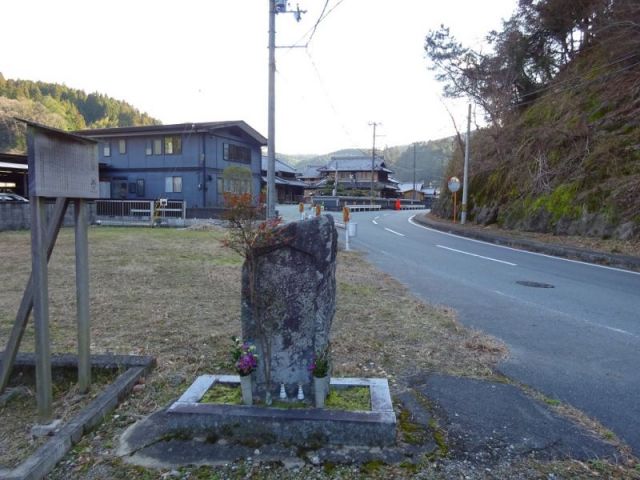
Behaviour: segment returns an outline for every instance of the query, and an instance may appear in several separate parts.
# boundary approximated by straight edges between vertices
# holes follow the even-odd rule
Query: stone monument
[[[254,375],[254,394],[262,395],[268,391],[276,399],[283,383],[288,398],[296,398],[300,385],[306,397],[312,394],[312,377],[309,367],[316,353],[324,351],[328,346],[330,330],[335,311],[337,233],[332,216],[319,216],[311,219],[291,223],[277,228],[272,245],[255,252],[253,262],[245,261],[242,274],[242,300],[241,315],[243,340],[255,343],[258,351],[260,364]],[[270,388],[266,374],[267,360],[270,359]]]

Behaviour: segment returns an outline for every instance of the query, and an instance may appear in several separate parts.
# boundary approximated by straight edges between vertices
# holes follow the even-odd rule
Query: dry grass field
[[[91,285],[92,353],[151,354],[157,358],[158,366],[144,384],[92,433],[86,436],[65,458],[51,474],[50,478],[161,478],[163,472],[126,465],[113,454],[119,434],[130,424],[177,398],[197,374],[229,371],[227,364],[231,335],[240,335],[240,274],[241,258],[221,245],[223,229],[194,230],[92,227],[89,234]],[[459,326],[452,310],[420,303],[398,282],[375,269],[356,252],[339,252],[337,273],[338,305],[332,333],[334,371],[336,375],[389,376],[393,394],[403,390],[407,376],[425,370],[480,377],[492,377],[494,364],[508,352],[497,340]],[[75,352],[75,289],[72,230],[63,229],[50,263],[50,304],[52,352]],[[29,232],[1,232],[0,237],[0,349],[4,348],[30,269]],[[22,408],[34,408],[35,401],[11,402],[0,410],[0,465],[10,466],[34,447],[28,436],[33,414],[15,415]],[[181,478],[236,478],[232,468],[220,477],[212,470],[193,468],[181,470]],[[245,478],[293,478],[294,472],[257,470]],[[61,393],[56,404],[57,411],[65,413],[74,391]],[[33,330],[29,326],[21,351],[33,351]],[[324,476],[323,469],[316,469],[314,475]],[[540,472],[549,466],[540,465],[535,471]],[[299,478],[310,476],[302,471]]]

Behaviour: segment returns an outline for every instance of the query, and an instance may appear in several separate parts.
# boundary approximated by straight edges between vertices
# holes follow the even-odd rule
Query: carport
[[[8,191],[28,198],[28,175],[27,156],[18,154],[0,153],[0,191]]]

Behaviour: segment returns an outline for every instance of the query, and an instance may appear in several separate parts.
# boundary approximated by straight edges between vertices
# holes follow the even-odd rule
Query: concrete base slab
[[[338,464],[362,464],[372,461],[379,461],[389,465],[403,462],[418,463],[435,449],[432,442],[422,446],[401,444],[389,447],[347,446],[330,445],[312,449],[295,445],[273,444],[251,445],[228,441],[224,439],[216,440],[212,438],[187,439],[178,437],[170,437],[151,438],[143,428],[150,425],[151,416],[155,423],[162,423],[166,417],[160,411],[147,418],[147,423],[135,425],[129,428],[137,431],[137,438],[145,437],[144,446],[133,452],[130,448],[117,450],[119,455],[125,453],[123,460],[127,463],[149,468],[162,469],[173,469],[189,465],[199,465],[218,466],[240,461],[252,462],[253,464],[278,462],[290,469],[300,468],[305,465]],[[127,439],[123,437],[124,442],[132,446],[131,440],[134,436],[129,434]]]
[[[264,443],[288,443],[302,446],[315,447],[327,444],[385,446],[395,444],[396,432],[396,421],[387,380],[378,378],[331,378],[332,388],[365,387],[370,388],[371,411],[343,411],[313,408],[288,410],[256,406],[207,404],[198,402],[215,383],[240,384],[240,377],[235,375],[204,375],[197,378],[189,388],[167,411],[167,421],[172,431],[186,431],[193,435],[207,434],[234,439],[238,441],[249,440]]]
[[[242,460],[254,462],[283,462],[293,469],[309,464],[316,465],[324,463],[355,464],[377,460],[391,464],[409,460],[417,462],[436,448],[432,440],[419,445],[409,445],[396,439],[396,419],[386,379],[332,379],[332,386],[337,387],[352,385],[371,387],[372,412],[346,412],[312,408],[288,410],[264,407],[202,404],[197,403],[215,382],[228,383],[240,382],[238,376],[210,376],[198,378],[179,400],[166,409],[155,413],[129,427],[122,435],[117,453],[128,463],[155,468],[176,468],[186,465],[217,465]]]

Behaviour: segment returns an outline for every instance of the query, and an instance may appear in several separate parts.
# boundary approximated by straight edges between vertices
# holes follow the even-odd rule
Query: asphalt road
[[[455,307],[463,324],[486,332],[504,341],[510,350],[509,358],[498,367],[503,373],[542,392],[547,396],[572,405],[598,420],[630,445],[636,455],[640,455],[640,274],[522,251],[455,236],[420,226],[410,221],[415,212],[365,212],[352,214],[352,220],[358,224],[358,236],[351,241],[351,248],[367,252],[369,260],[405,284],[419,297],[429,303]],[[544,288],[522,285],[517,282],[533,282],[548,286]]]

